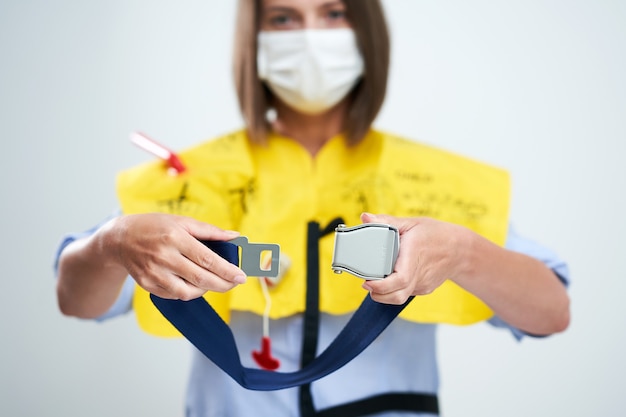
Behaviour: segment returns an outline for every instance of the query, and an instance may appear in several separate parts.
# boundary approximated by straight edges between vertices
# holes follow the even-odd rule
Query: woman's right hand
[[[116,218],[105,226],[103,244],[111,258],[125,269],[143,289],[162,298],[188,300],[200,297],[207,291],[224,292],[246,281],[245,273],[203,245],[198,239],[226,241],[238,236],[237,232],[223,230],[217,227],[186,217],[167,214],[153,213],[149,214],[125,215]]]

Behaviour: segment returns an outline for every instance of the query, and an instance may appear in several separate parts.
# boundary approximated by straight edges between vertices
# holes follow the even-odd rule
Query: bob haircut
[[[346,7],[348,19],[355,33],[358,45],[364,61],[364,75],[350,93],[351,99],[343,127],[348,143],[354,144],[360,141],[368,132],[382,105],[385,97],[389,65],[390,47],[389,34],[382,7],[379,0],[342,0]],[[237,16],[233,61],[234,79],[240,108],[250,139],[257,143],[264,143],[270,128],[266,116],[273,99],[272,94],[259,78],[257,72],[257,36],[260,25],[262,0],[239,0]]]

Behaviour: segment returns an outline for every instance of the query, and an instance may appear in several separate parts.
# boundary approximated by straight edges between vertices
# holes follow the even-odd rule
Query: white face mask
[[[260,79],[266,82],[271,91],[290,107],[307,114],[319,114],[335,105],[348,94],[363,74],[364,64],[356,43],[356,38],[352,29],[305,30],[260,32],[258,38],[257,66]]]

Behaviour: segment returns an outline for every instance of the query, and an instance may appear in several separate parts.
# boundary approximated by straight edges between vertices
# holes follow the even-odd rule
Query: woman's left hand
[[[403,304],[411,295],[425,295],[431,293],[447,279],[451,279],[461,273],[464,265],[463,256],[467,233],[473,233],[461,226],[425,217],[413,218],[402,218],[386,215],[376,215],[365,213],[360,218],[365,223],[381,223],[393,225],[400,231],[400,249],[393,273],[384,279],[367,281],[363,284],[363,288],[369,291],[375,301],[388,304]]]
[[[465,227],[429,218],[401,218],[385,215],[362,214],[361,219],[364,223],[385,223],[397,227],[400,234],[400,249],[393,273],[381,280],[366,281],[363,286],[375,301],[388,304],[402,304],[411,296],[425,295],[434,291],[448,279],[479,298],[493,310],[494,314],[511,325],[530,334],[546,335],[565,330],[569,324],[569,299],[565,287],[554,272],[540,261],[527,255],[502,248]]]

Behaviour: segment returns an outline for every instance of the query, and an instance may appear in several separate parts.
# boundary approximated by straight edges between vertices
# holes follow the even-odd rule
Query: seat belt
[[[323,377],[342,367],[363,351],[397,316],[414,297],[409,298],[403,305],[382,304],[374,301],[368,294],[347,324],[330,345],[317,357],[297,371],[285,373],[244,367],[241,363],[234,337],[230,328],[203,297],[188,301],[164,299],[151,294],[151,300],[159,310],[178,330],[186,338],[209,359],[230,376],[244,388],[262,391],[278,390],[307,384]],[[206,246],[233,264],[239,265],[239,256],[238,247],[232,243],[217,241],[202,241]]]

